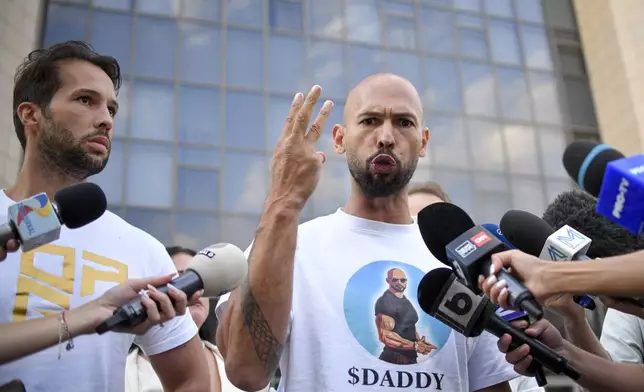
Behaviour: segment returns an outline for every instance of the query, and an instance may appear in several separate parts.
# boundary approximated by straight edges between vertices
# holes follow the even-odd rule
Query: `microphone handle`
[[[536,320],[543,318],[544,312],[542,308],[536,300],[531,292],[520,282],[516,278],[504,268],[498,272],[497,276],[499,280],[503,279],[507,283],[507,287],[509,294],[509,303],[514,307],[522,310]],[[490,263],[486,263],[484,271],[489,271]]]
[[[530,348],[530,355],[552,371],[558,374],[563,373],[574,380],[578,380],[580,376],[579,372],[569,365],[567,359],[555,352],[540,341],[528,336],[523,332],[513,327],[495,314],[494,314],[486,320],[485,329],[494,334],[495,336],[500,337],[506,334],[510,335],[517,346],[527,343]]]
[[[16,235],[13,229],[12,224],[13,223],[9,222],[8,223],[0,225],[0,247],[4,247],[8,241],[12,239],[16,239]]]
[[[127,304],[123,305],[115,310],[113,314],[96,328],[97,334],[102,334],[110,330],[117,328],[128,328],[136,326],[146,321],[147,317],[147,312],[142,303],[140,298],[136,298]],[[203,288],[203,283],[198,274],[193,271],[189,270],[187,272],[170,282],[174,286],[185,293],[188,299],[199,290]],[[167,284],[157,288],[158,291],[167,295],[169,291]],[[171,302],[174,306],[175,301],[169,296]],[[158,303],[157,307],[160,311],[160,306]]]

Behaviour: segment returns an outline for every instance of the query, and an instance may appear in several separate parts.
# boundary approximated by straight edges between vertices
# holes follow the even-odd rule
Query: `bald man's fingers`
[[[298,92],[294,97],[285,121],[285,124],[282,133],[282,137],[288,134],[292,131],[294,122],[295,122],[295,118],[301,107],[303,103],[303,94]]]
[[[307,134],[306,138],[313,143],[317,142],[321,136],[325,125],[330,115],[332,109],[334,105],[332,101],[326,100],[323,105],[319,112],[317,117],[313,124],[311,125],[309,133]]]
[[[320,86],[316,85],[315,84],[309,92],[306,97],[304,103],[297,114],[293,128],[293,134],[300,134],[305,137],[311,117],[312,112],[317,101],[321,95],[322,90]]]

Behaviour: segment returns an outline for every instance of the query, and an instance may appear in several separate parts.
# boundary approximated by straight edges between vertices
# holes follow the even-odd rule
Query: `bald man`
[[[292,134],[303,131],[290,125],[294,120],[297,127],[309,120],[312,105],[321,92],[314,88],[303,107],[298,94],[287,117],[285,130],[275,150],[270,190],[254,241],[247,253],[249,261],[249,280],[229,296],[222,297],[216,309],[221,318],[216,341],[224,356],[228,378],[242,390],[261,389],[272,376],[279,360],[282,375],[279,391],[295,392],[358,391],[439,391],[462,392],[483,391],[510,392],[507,381],[517,376],[498,350],[495,338],[487,333],[469,340],[423,312],[418,305],[416,295],[418,284],[426,272],[443,266],[427,249],[408,211],[407,188],[420,157],[426,154],[429,131],[423,124],[423,110],[420,98],[414,86],[404,78],[390,74],[377,74],[364,79],[347,96],[342,124],[334,124],[332,132],[335,153],[346,156],[351,179],[351,191],[347,203],[334,213],[297,225],[302,209],[317,183],[318,172],[310,171],[301,160],[314,154],[312,143],[321,132],[322,122],[316,122],[304,138]],[[316,167],[322,170],[323,158]],[[379,299],[387,290],[386,299]]]

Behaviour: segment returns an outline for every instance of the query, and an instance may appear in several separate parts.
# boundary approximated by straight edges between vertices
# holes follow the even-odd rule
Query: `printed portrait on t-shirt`
[[[425,274],[416,267],[404,263],[393,261],[376,261],[366,265],[360,269],[349,279],[344,296],[344,311],[348,325],[354,337],[370,354],[388,363],[399,365],[411,365],[425,361],[440,351],[448,339],[451,331],[447,326],[422,311],[416,299],[417,286]]]

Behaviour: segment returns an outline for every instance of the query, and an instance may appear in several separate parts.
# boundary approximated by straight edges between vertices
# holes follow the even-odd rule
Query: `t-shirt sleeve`
[[[533,377],[520,376],[510,381],[509,382],[512,392],[546,392],[545,388],[539,387],[537,382],[535,378]]]
[[[159,325],[151,327],[146,334],[135,336],[134,343],[138,345],[144,352],[148,356],[159,354],[168,351],[188,342],[197,334],[198,329],[191,316],[188,310],[184,315],[176,317],[164,323],[163,327]],[[171,258],[166,251],[162,244],[152,238],[151,240],[155,243],[151,245],[151,256],[149,262],[152,267],[147,269],[150,271],[158,271],[154,274],[158,276],[174,273],[175,275],[177,271]]]
[[[470,391],[475,391],[511,380],[519,376],[513,369],[512,365],[506,362],[504,354],[499,351],[497,345],[498,338],[492,335],[487,332],[483,332],[479,337],[475,338],[471,353],[468,360],[468,370]]]
[[[644,353],[644,348],[643,333],[639,318],[632,315],[623,313],[613,309],[608,309],[604,322],[600,341],[602,345],[610,355],[613,361],[618,362],[631,363],[635,363],[639,364],[643,363]]]

